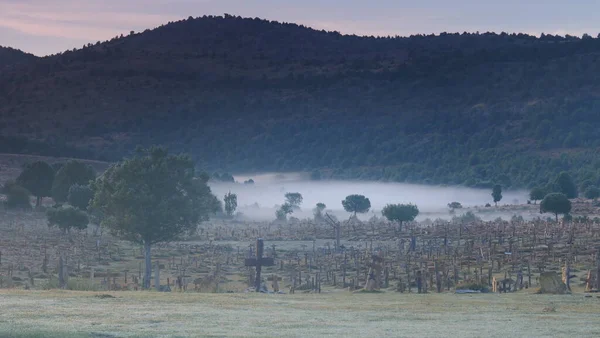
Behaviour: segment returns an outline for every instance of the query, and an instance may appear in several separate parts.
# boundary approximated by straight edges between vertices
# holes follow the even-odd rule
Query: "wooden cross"
[[[263,257],[264,247],[264,242],[262,238],[258,238],[256,245],[256,258],[249,258],[245,259],[245,266],[252,266],[256,267],[256,278],[255,282],[256,292],[260,292],[261,278],[261,274],[262,266],[274,266],[274,259],[271,257]]]

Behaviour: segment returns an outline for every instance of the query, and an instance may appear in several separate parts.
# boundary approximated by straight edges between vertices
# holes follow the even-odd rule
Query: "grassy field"
[[[0,290],[0,337],[187,337],[210,336],[344,336],[379,337],[385,336],[426,337],[446,336],[473,337],[585,337],[600,336],[600,324],[597,317],[600,312],[600,298],[586,298],[581,294],[562,296],[537,295],[524,293],[502,295],[492,294],[461,295],[449,294],[429,294],[425,295],[392,293],[374,294],[349,293],[279,295],[269,294],[202,294],[131,292],[111,293],[115,298],[99,298],[97,293],[60,291],[18,291]]]

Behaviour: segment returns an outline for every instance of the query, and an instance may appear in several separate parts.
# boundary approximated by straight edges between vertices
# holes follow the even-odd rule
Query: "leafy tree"
[[[399,222],[400,226],[400,231],[402,231],[402,226],[403,222],[409,222],[414,220],[419,213],[419,210],[417,206],[412,204],[388,204],[383,208],[382,213],[389,221],[394,222]]]
[[[293,213],[293,206],[288,203],[284,203],[280,208],[276,210],[276,216],[277,220],[284,221],[286,221],[288,215]]]
[[[303,201],[303,196],[299,193],[295,192],[297,193],[286,193],[285,196],[287,203],[287,204],[291,205],[294,209],[299,209],[299,208]]]
[[[495,204],[497,207],[497,203],[502,200],[502,187],[499,185],[494,185],[493,190],[491,195],[492,195]]]
[[[572,178],[568,173],[563,171],[558,176],[555,181],[555,185],[557,189],[557,192],[563,193],[567,198],[576,198],[578,194],[577,187],[574,182]]]
[[[68,199],[69,190],[74,184],[83,185],[88,185],[96,176],[94,169],[90,166],[78,161],[69,161],[60,168],[56,174],[52,188],[52,196],[56,203],[66,202]]]
[[[566,214],[570,213],[572,207],[571,203],[565,194],[561,193],[553,193],[546,195],[540,204],[540,213],[545,213],[549,212],[555,214],[556,221],[558,221],[558,214]]]
[[[225,209],[225,212],[228,217],[233,217],[233,216],[238,205],[237,202],[237,195],[230,192],[224,196]]]
[[[600,197],[600,188],[599,188],[595,186],[591,186],[587,188],[585,192],[585,197],[589,199],[596,199]]]
[[[50,197],[55,174],[53,168],[47,163],[43,161],[37,161],[26,165],[16,180],[17,184],[28,190],[32,195],[36,197],[36,207],[40,206],[43,197]]]
[[[28,190],[12,181],[7,181],[2,189],[2,193],[6,195],[7,198],[5,204],[6,208],[17,209],[31,209],[30,197],[30,193]]]
[[[317,203],[315,208],[313,209],[313,213],[315,221],[319,221],[323,220],[323,211],[326,209],[326,205],[323,203]]]
[[[88,185],[83,185],[75,184],[70,187],[68,196],[67,200],[69,204],[83,211],[87,211],[89,204],[92,199],[94,195],[92,188]]]
[[[255,182],[253,179],[249,179],[249,180],[244,181],[244,184],[248,185],[252,185],[256,183]]]
[[[342,201],[342,205],[345,211],[353,213],[355,217],[357,213],[364,213],[368,212],[371,207],[371,201],[363,195],[354,194],[348,196]]]
[[[462,209],[463,207],[461,203],[457,202],[450,202],[452,203],[448,203],[448,206],[451,210],[453,212],[457,209]]]
[[[545,197],[546,193],[545,189],[541,187],[534,187],[530,192],[530,194],[529,195],[531,200],[535,202],[533,203],[536,204],[538,200],[542,200]]]
[[[120,238],[144,245],[145,255],[145,266],[144,287],[149,289],[152,266],[151,261],[151,248],[154,244],[176,240],[185,234],[196,231],[199,222],[207,220],[210,215],[216,212],[219,200],[212,194],[207,184],[209,178],[205,175],[196,178],[195,164],[188,155],[169,155],[167,149],[160,147],[153,147],[148,149],[137,149],[134,157],[123,161],[108,168],[93,184],[95,194],[91,204],[94,209],[98,209],[102,212],[104,219],[102,223]]]
[[[87,228],[89,222],[89,218],[87,214],[83,211],[72,206],[68,205],[55,208],[51,208],[46,211],[46,214],[48,221],[49,228],[50,227],[56,226],[64,232],[69,232],[73,228],[82,230]]]

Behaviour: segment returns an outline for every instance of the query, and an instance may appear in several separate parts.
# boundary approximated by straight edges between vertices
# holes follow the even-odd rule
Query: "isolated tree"
[[[276,210],[276,216],[277,220],[284,221],[286,221],[288,215],[293,213],[293,206],[288,203],[284,203],[280,208]]]
[[[563,171],[557,177],[554,183],[556,187],[557,191],[563,194],[568,198],[577,198],[578,194],[577,187],[572,178],[568,173]]]
[[[65,233],[70,232],[71,229],[79,229],[81,230],[86,229],[89,223],[89,218],[87,213],[74,207],[69,205],[70,206],[63,206],[56,208],[51,208],[46,210],[46,214],[48,221],[48,226],[51,227],[56,226],[60,229]]]
[[[233,216],[238,205],[237,202],[237,195],[230,192],[224,196],[225,212],[228,217],[233,217]]]
[[[55,174],[54,169],[47,163],[43,161],[37,161],[26,165],[15,182],[29,191],[32,195],[36,197],[36,207],[40,206],[43,197],[50,197]]]
[[[370,200],[363,195],[357,195],[356,194],[347,196],[342,202],[342,205],[345,211],[353,213],[354,218],[357,213],[364,213],[368,212],[371,207]]]
[[[83,185],[75,184],[70,187],[68,196],[67,200],[69,204],[83,211],[87,211],[89,204],[95,194],[89,185]]]
[[[297,193],[286,193],[285,196],[287,203],[287,204],[291,205],[293,209],[299,209],[299,208],[303,201],[303,196],[299,193],[295,192]]]
[[[419,213],[419,210],[417,206],[412,204],[388,204],[383,208],[382,213],[390,222],[399,222],[399,231],[402,231],[403,222],[408,222],[413,221]]]
[[[559,193],[553,193],[546,195],[540,204],[540,213],[545,213],[549,212],[555,214],[556,221],[558,221],[558,214],[566,214],[570,213],[572,207],[571,203],[565,194]]]
[[[600,188],[599,188],[595,186],[590,186],[586,189],[585,193],[585,197],[588,199],[596,199],[600,197]]]
[[[461,203],[457,202],[450,202],[452,203],[448,203],[448,206],[453,214],[456,209],[462,209],[463,207]]]
[[[52,188],[52,196],[56,203],[60,203],[67,202],[69,190],[74,184],[83,185],[88,185],[96,176],[94,169],[90,166],[84,163],[77,161],[69,161],[62,166],[58,171],[55,176]]]
[[[497,206],[497,203],[502,200],[502,187],[499,185],[494,185],[493,188],[492,194],[493,200],[496,206]]]
[[[543,200],[544,196],[545,198],[546,193],[545,189],[541,187],[534,187],[530,192],[530,199],[536,204],[538,200]]]
[[[324,219],[323,216],[323,212],[326,208],[326,205],[323,203],[317,203],[315,208],[313,209],[313,213],[315,221],[321,221]]]
[[[151,248],[154,244],[173,241],[188,233],[196,232],[199,222],[207,220],[210,215],[216,212],[219,200],[212,194],[207,184],[209,177],[205,175],[196,178],[195,164],[188,155],[169,155],[167,149],[160,147],[153,147],[149,149],[138,148],[134,157],[123,161],[110,167],[92,184],[95,194],[91,204],[92,208],[100,210],[103,215],[102,225],[107,227],[116,236],[136,243],[143,244],[145,252],[145,265],[144,288],[149,288],[152,268],[151,261]]]
[[[2,193],[6,195],[5,207],[13,209],[31,209],[30,197],[30,193],[28,190],[12,181],[7,181],[4,185],[2,189]]]

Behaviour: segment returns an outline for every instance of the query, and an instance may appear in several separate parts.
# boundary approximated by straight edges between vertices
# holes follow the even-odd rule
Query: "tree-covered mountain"
[[[19,50],[7,47],[0,46],[0,73],[5,68],[10,67],[21,64],[26,64],[34,61],[38,58],[31,54],[26,53]]]
[[[107,159],[118,157],[140,144],[168,144],[173,149],[190,151],[205,169],[237,172],[252,171],[314,171],[316,176],[484,186],[525,187],[548,183],[559,172],[567,169],[578,182],[600,184],[600,60],[600,38],[544,35],[540,38],[523,34],[449,34],[403,37],[361,37],[314,30],[300,25],[229,16],[192,18],[148,30],[54,55],[0,73],[0,132],[6,137],[21,136],[67,152],[78,150]],[[30,144],[20,147],[31,153],[36,147]]]

